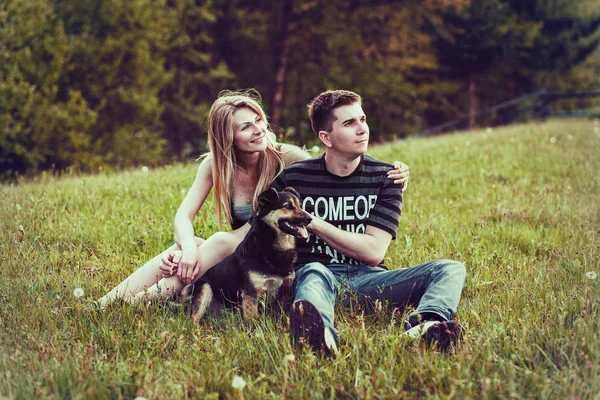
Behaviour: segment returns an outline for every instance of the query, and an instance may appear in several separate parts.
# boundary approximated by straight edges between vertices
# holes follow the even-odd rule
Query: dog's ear
[[[278,201],[279,199],[279,193],[274,189],[272,188],[260,194],[258,199],[257,216],[261,217],[267,214]]]
[[[300,195],[294,188],[290,187],[285,187],[287,188],[283,189],[284,192],[288,192],[294,195],[299,199],[300,199]]]

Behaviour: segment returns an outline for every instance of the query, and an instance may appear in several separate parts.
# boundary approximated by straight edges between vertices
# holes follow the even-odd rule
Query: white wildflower
[[[84,290],[81,288],[76,288],[73,293],[73,295],[77,298],[79,298],[83,296],[84,294]]]
[[[597,273],[593,271],[590,271],[585,273],[585,276],[587,279],[594,280],[597,278]]]
[[[242,390],[244,389],[246,385],[246,382],[241,376],[235,375],[232,382],[232,387],[235,389]]]
[[[295,361],[295,357],[294,354],[289,354],[284,357],[284,362],[287,363],[293,363]]]
[[[20,211],[22,208],[23,207],[19,204],[16,204],[16,207],[17,211]]]
[[[149,172],[149,168],[147,166],[143,166],[141,169],[141,170],[143,173],[147,173]]]

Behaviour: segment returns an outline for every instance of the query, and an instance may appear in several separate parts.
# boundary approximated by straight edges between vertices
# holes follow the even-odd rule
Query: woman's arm
[[[388,178],[393,180],[395,184],[403,184],[402,191],[403,193],[406,189],[408,184],[410,173],[409,167],[401,161],[395,161],[393,164],[395,169],[388,171]]]
[[[308,159],[312,157],[309,153],[297,146],[289,144],[280,144],[281,153],[286,166],[287,166],[297,161],[300,161]]]
[[[181,259],[178,264],[177,273],[180,278],[188,275],[189,270],[193,269],[199,261],[198,249],[195,237],[192,223],[194,218],[206,199],[213,185],[212,176],[212,164],[209,158],[205,158],[201,163],[197,171],[196,176],[192,185],[181,204],[175,216],[174,225],[175,242],[181,247],[182,253]]]
[[[298,161],[306,160],[312,157],[309,153],[297,146],[289,144],[280,144],[281,152],[286,166]],[[395,161],[393,164],[395,169],[388,172],[388,177],[393,180],[395,184],[403,184],[403,192],[406,190],[410,174],[409,166],[400,161]]]

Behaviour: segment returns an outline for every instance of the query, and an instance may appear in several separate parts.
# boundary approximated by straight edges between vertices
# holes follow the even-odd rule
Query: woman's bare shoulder
[[[305,160],[311,158],[310,154],[301,148],[295,145],[282,143],[279,146],[282,156],[286,166],[291,164],[297,161]]]

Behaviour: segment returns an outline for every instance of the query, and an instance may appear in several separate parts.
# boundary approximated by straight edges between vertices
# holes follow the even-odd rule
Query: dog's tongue
[[[295,225],[300,235],[303,239],[306,239],[308,236],[308,232],[305,226],[297,225]]]

